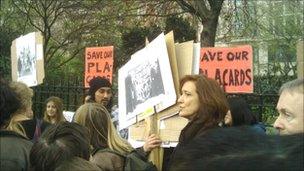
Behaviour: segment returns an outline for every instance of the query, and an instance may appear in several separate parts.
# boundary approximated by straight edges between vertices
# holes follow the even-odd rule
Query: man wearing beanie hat
[[[109,112],[111,112],[112,102],[112,90],[111,88],[112,86],[108,79],[97,76],[99,77],[94,77],[94,78],[90,80],[89,85],[90,86],[89,90],[89,94],[90,98],[89,101],[91,101],[102,104],[107,108]]]
[[[91,102],[89,101],[103,104],[108,110],[111,115],[112,119],[116,117],[114,116],[113,116],[113,112],[111,112],[112,102],[112,96],[113,96],[111,87],[112,87],[111,83],[106,79],[98,76],[89,81],[89,86],[90,84],[89,93],[90,99],[86,101]],[[139,150],[142,151],[142,154],[148,155],[153,149],[159,147],[161,144],[161,140],[154,134],[150,134],[152,135],[149,135],[145,142],[144,146]],[[115,127],[117,127],[117,121],[112,122],[114,123]],[[118,113],[117,111],[114,113]],[[125,131],[127,130],[126,128]]]

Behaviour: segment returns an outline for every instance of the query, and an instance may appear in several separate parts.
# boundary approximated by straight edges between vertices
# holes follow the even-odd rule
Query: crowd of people
[[[273,126],[278,130],[279,135],[267,135],[264,126],[251,111],[245,100],[239,97],[227,97],[227,95],[216,81],[203,75],[186,75],[180,81],[180,96],[177,102],[179,106],[179,116],[188,119],[188,123],[182,130],[179,137],[179,142],[167,158],[168,162],[164,163],[163,170],[303,170],[303,132],[304,112],[303,108],[304,80],[298,79],[285,83],[280,90],[280,95],[277,107],[279,115]],[[85,103],[78,108],[71,123],[66,121],[63,115],[63,100],[54,96],[48,98],[45,103],[45,111],[43,117],[33,117],[32,104],[33,90],[21,82],[7,82],[1,78],[0,91],[1,98],[0,109],[0,134],[1,154],[0,170],[55,170],[59,171],[68,170],[125,170],[126,157],[131,151],[146,159],[153,149],[159,148],[162,142],[160,138],[154,134],[149,135],[141,148],[134,149],[128,141],[122,137],[116,129],[116,125],[111,118],[111,113],[113,93],[111,84],[106,78],[96,77],[90,81],[89,94],[86,98]]]

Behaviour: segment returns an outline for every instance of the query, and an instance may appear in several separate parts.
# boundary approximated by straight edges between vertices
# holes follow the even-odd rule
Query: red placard
[[[93,78],[99,76],[107,78],[112,83],[113,62],[113,58],[114,54],[113,53],[114,47],[112,46],[108,46],[104,47],[87,47],[85,50],[85,77],[84,81],[85,87],[89,87],[89,81]]]
[[[218,81],[222,87],[224,87],[225,91],[231,93],[253,93],[253,58],[252,47],[249,45],[242,45],[244,46],[228,47],[219,47],[201,48],[200,61],[200,73],[207,75],[210,78],[212,78]]]

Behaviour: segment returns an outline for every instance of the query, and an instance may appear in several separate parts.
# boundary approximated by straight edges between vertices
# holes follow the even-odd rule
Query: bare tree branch
[[[197,14],[198,13],[194,7],[193,9],[193,6],[187,2],[183,0],[178,0],[176,1],[184,11],[194,14]]]

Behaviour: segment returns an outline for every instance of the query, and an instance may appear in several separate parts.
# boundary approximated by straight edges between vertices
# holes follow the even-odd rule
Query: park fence
[[[77,108],[82,104],[83,104],[87,89],[85,88],[84,87],[82,79],[80,79],[76,77],[69,77],[67,78],[56,79],[50,80],[44,80],[44,83],[40,85],[33,87],[32,87],[34,91],[33,104],[33,110],[36,116],[41,117],[42,117],[46,106],[45,102],[49,97],[54,96],[60,97],[63,101],[64,105],[64,110],[69,111],[76,111]]]
[[[83,79],[75,77],[68,77],[70,78],[65,78],[48,80],[44,80],[44,83],[38,86],[33,87],[34,92],[33,103],[33,110],[35,114],[40,117],[42,116],[45,109],[45,100],[51,96],[56,96],[62,98],[64,103],[64,110],[71,111],[76,111],[77,108],[84,103],[85,96],[87,95],[87,90],[89,89],[84,88]],[[255,93],[251,94],[228,94],[228,96],[240,96],[244,98],[248,103],[254,113],[258,116],[259,120],[267,123],[269,119],[273,119],[276,115],[276,111],[275,107],[278,100],[278,95],[275,93]],[[116,86],[113,91],[115,95],[114,100],[117,104],[118,92]]]

